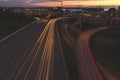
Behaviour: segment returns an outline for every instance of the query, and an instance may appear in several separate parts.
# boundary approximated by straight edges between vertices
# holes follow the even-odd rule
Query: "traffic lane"
[[[53,68],[54,66],[53,71],[53,76],[54,74],[53,79],[54,80],[70,80],[70,78],[68,68],[67,66],[65,57],[63,51],[63,45],[62,45],[60,33],[58,29],[58,26],[56,26],[55,31],[55,36],[54,40],[55,38],[54,42],[55,40],[54,47],[54,63]]]
[[[96,64],[95,64],[99,71],[99,73],[101,73],[101,76],[103,76],[103,78],[104,80],[112,80],[115,79],[115,80],[118,80],[117,77],[115,77],[116,75],[114,74],[111,75],[111,73],[107,71],[107,69],[105,69],[105,67],[103,66],[98,61],[95,61]],[[89,56],[91,56],[93,60],[92,53],[91,53],[90,47],[89,47],[89,39],[90,39],[90,36],[89,35],[91,35],[92,36],[96,32],[96,30],[98,31],[98,30],[102,30],[102,29],[108,29],[104,27],[102,28],[101,29],[99,28],[99,29],[96,29],[93,31],[91,32],[91,31],[89,31],[87,32],[88,34],[85,36],[84,41],[85,42],[85,45],[89,49],[85,51],[88,51],[90,53]],[[84,35],[85,35],[85,34]],[[94,60],[93,61],[94,61]]]
[[[1,62],[0,67],[0,72],[1,70],[0,75],[1,73],[0,79],[5,80],[7,79],[4,79],[6,74],[7,74],[9,75],[10,73],[8,74],[9,69],[10,70],[15,70],[13,69],[17,67],[15,67],[16,65],[16,64],[20,66],[23,58],[24,61],[24,58],[29,54],[26,54],[31,48],[35,43],[38,37],[42,31],[42,27],[43,29],[45,24],[41,24],[41,23],[39,24],[34,24],[32,25],[28,28],[15,35],[13,36],[15,37],[11,37],[11,38],[0,45],[0,64]],[[8,80],[10,80],[9,78]]]
[[[29,54],[25,60],[24,59],[24,63],[22,63],[22,65],[18,71],[17,70],[17,74],[15,74],[14,78],[11,80],[38,80],[37,76],[40,76],[42,74],[39,74],[39,67],[42,67],[40,66],[42,59],[42,57],[44,53],[44,50],[46,42],[46,38],[48,38],[47,35],[47,33],[46,27],[45,27],[43,32],[42,33],[38,38],[36,42],[31,50],[28,51],[31,51],[27,54]],[[44,33],[45,30],[46,32]],[[44,38],[43,36],[44,34]],[[41,77],[40,79],[42,79]],[[43,62],[44,64],[44,61]]]
[[[55,27],[53,23],[55,22],[53,21],[50,22],[52,23],[45,27],[49,27],[47,33],[46,32],[47,36],[46,34],[47,37],[45,37],[46,39],[44,40],[43,40],[44,42],[44,43],[42,42],[43,46],[44,46],[41,50],[41,48],[38,48],[40,52],[39,51],[37,55],[41,55],[39,54],[42,53],[42,56],[38,58],[37,57],[33,59],[38,59],[40,58],[40,60],[37,60],[39,61],[39,65],[38,65],[39,67],[37,73],[35,71],[36,75],[35,76],[31,75],[34,71],[34,67],[33,64],[30,66],[33,66],[33,67],[29,68],[27,72],[29,74],[24,74],[27,76],[22,79],[27,80],[33,80],[31,79],[39,80],[37,79],[44,80],[42,79],[51,80],[68,80],[67,71],[65,67],[65,63],[64,58],[62,51],[60,39],[59,35],[56,28]],[[34,63],[38,62],[35,60]],[[43,36],[43,39],[45,38]],[[42,39],[38,40],[41,41],[41,40]],[[41,47],[42,45],[40,46]],[[34,77],[31,77],[32,76]]]
[[[81,76],[83,80],[88,80],[86,79],[93,80],[103,80],[103,76],[102,75],[98,69],[98,68],[94,60],[91,52],[89,46],[89,41],[91,36],[96,32],[103,29],[107,29],[104,27],[100,28],[94,29],[93,30],[89,30],[83,33],[83,34],[79,36],[78,40],[77,44],[78,42],[76,49],[76,56],[78,60],[79,64],[78,63],[79,67],[79,70],[81,71],[79,71],[82,76]]]
[[[29,50],[28,55],[27,57],[26,55],[26,59],[25,57],[24,61],[20,67],[16,72],[18,73],[16,74],[14,74],[13,78],[10,80],[39,80],[35,77],[38,77],[36,76],[40,74],[36,74],[38,73],[38,70],[40,66],[39,66],[41,61],[42,53],[43,53],[44,45],[45,41],[44,41],[41,46],[41,48],[39,48],[39,44],[40,45],[37,41],[36,44],[35,43],[31,50]]]
[[[41,40],[41,39],[38,39],[41,35],[38,37],[37,40],[34,39],[34,37],[33,40],[31,40],[31,37],[30,38],[26,37],[28,39],[22,38],[26,40],[24,43],[24,46],[22,45],[18,49],[22,49],[19,51],[17,50],[14,51],[14,49],[13,48],[17,48],[17,46],[15,46],[11,48],[12,50],[11,51],[13,51],[13,53],[15,53],[13,54],[13,57],[11,56],[11,57],[8,57],[8,60],[6,60],[6,63],[1,66],[1,68],[3,68],[2,73],[0,73],[1,74],[0,79],[2,79],[2,80],[35,80],[35,79],[38,80],[36,77],[36,76],[39,76],[39,75],[43,74],[42,78],[39,78],[39,79],[45,79],[46,78],[47,80],[53,80],[54,79],[54,80],[56,80],[56,79],[60,79],[60,80],[66,80],[66,74],[67,74],[67,72],[64,66],[65,66],[64,64],[66,63],[64,63],[63,57],[61,53],[61,48],[60,48],[60,45],[61,43],[60,43],[59,39],[56,39],[54,42],[52,38],[54,38],[55,36],[53,36],[53,33],[54,31],[53,31],[53,24],[54,24],[54,21],[56,21],[56,20],[51,21],[52,23],[51,24],[48,24],[52,26],[51,29],[48,28],[48,30],[51,30],[49,32],[45,32],[48,33],[49,37],[45,37],[45,38],[43,38],[43,42],[41,42],[39,43],[39,40]],[[46,71],[47,70],[47,74],[45,73],[45,75],[43,74],[43,72],[42,73],[37,72],[39,71],[39,67],[42,67],[38,65],[41,64],[41,62],[45,64],[45,66],[43,66],[44,67],[44,71]],[[51,66],[50,62],[51,63],[51,61],[50,61],[51,57],[49,56],[54,55],[54,58],[51,59],[55,60],[52,62],[53,64],[52,64],[53,65],[52,71],[50,71],[50,67],[48,67],[48,66]],[[43,51],[45,50],[45,51],[48,51],[48,53],[46,53],[47,56],[46,57],[44,57],[45,60],[42,61]],[[50,78],[50,75],[48,75],[48,74],[51,74],[52,71],[53,71],[53,74],[55,74],[53,75],[53,79]],[[55,51],[51,52],[52,51],[52,48],[51,47],[54,47],[55,49],[54,49]],[[36,34],[36,31],[35,31],[35,34],[33,34],[33,37],[37,36],[35,34]],[[46,41],[45,38],[48,38],[48,40]],[[17,51],[18,51],[18,54],[16,54]],[[49,52],[50,51],[50,55],[48,54]],[[59,41],[59,42],[55,42],[55,41]],[[50,27],[50,26],[47,26],[47,27]],[[29,35],[26,35],[26,36],[29,36]],[[47,43],[47,46],[45,44]],[[59,43],[59,46],[58,46],[58,43]],[[53,44],[56,44],[53,46]],[[7,54],[10,54],[7,52]],[[14,56],[14,54],[17,56]],[[5,68],[2,67],[5,66]],[[48,64],[45,63],[47,62]],[[40,47],[42,47],[41,49]],[[51,50],[49,50],[50,48]],[[48,65],[49,63],[50,65]],[[46,65],[48,65],[47,67]],[[42,69],[40,69],[41,71]],[[1,45],[4,46],[4,45]],[[20,42],[18,41],[18,42]],[[32,45],[30,46],[30,45]],[[31,46],[33,46],[31,47]],[[39,46],[41,46],[39,47]],[[6,65],[8,65],[6,66]],[[7,67],[7,66],[9,66]],[[56,31],[56,30],[55,30]],[[51,31],[52,31],[52,32]],[[43,36],[42,36],[43,37]],[[12,38],[11,38],[12,39]],[[34,41],[33,40],[34,40]],[[33,42],[32,41],[33,41]],[[32,42],[32,43],[31,42]],[[52,43],[51,42],[52,42]],[[5,44],[5,43],[4,43]],[[33,43],[33,44],[32,44]],[[40,44],[41,44],[41,45]],[[45,46],[44,45],[45,45]],[[45,46],[46,46],[46,47]],[[15,52],[16,51],[16,52]],[[8,60],[9,60],[9,61]],[[11,61],[10,61],[11,60]],[[50,72],[49,71],[50,71]],[[48,76],[47,75],[48,75]],[[45,76],[45,77],[44,77]]]
[[[74,37],[73,39],[69,29],[70,27],[65,24],[64,24],[60,22],[57,23],[59,24],[57,24],[60,35],[60,38],[63,51],[63,54],[65,58],[66,63],[69,76],[69,80],[79,80],[78,69],[78,67],[77,64],[78,66],[77,61],[74,53],[75,47],[75,42],[76,44]]]
[[[19,33],[15,35],[8,40],[7,40],[0,45],[0,53],[1,57],[6,54],[11,55],[15,54],[13,52],[15,52],[14,50],[18,51],[21,47],[22,48],[23,45],[24,47],[25,43],[27,43],[29,40],[31,42],[36,41],[38,37],[42,31],[42,29],[44,25],[39,26],[41,25],[39,24],[36,24],[32,25],[28,28],[23,31],[22,31]],[[14,51],[12,52],[10,51]],[[7,55],[6,56],[7,58]]]

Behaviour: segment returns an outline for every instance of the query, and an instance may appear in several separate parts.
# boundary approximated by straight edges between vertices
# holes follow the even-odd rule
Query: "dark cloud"
[[[0,0],[0,6],[7,6],[16,5],[14,6],[19,5],[26,5],[26,7],[28,3],[29,4],[37,3],[51,1],[49,0]]]

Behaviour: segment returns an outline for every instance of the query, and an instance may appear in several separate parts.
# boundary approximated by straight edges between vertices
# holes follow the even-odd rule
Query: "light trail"
[[[40,59],[39,58],[39,63],[38,68],[36,72],[35,79],[33,80],[56,80],[57,77],[55,75],[55,68],[58,68],[56,67],[55,66],[55,59],[53,58],[57,57],[56,54],[56,53],[60,55],[61,55],[61,62],[63,66],[63,69],[62,76],[63,74],[65,74],[63,78],[65,78],[61,80],[69,80],[69,78],[67,68],[63,54],[62,48],[60,40],[60,35],[58,29],[56,25],[56,21],[60,20],[61,19],[63,18],[56,18],[58,19],[53,19],[48,22],[48,23],[45,27],[41,34],[40,33],[39,37],[36,42],[33,46],[31,50],[30,49],[29,54],[24,61],[21,66],[13,80],[18,80],[19,78],[19,77],[23,71],[25,66],[26,66],[27,62],[29,61],[30,57],[32,57],[31,60],[30,64],[29,64],[27,69],[23,75],[22,73],[23,77],[20,79],[25,80],[29,80],[29,76],[31,73],[31,71],[34,66],[34,65],[38,59],[38,55]],[[57,51],[61,51],[59,52],[57,52],[54,50],[56,46],[58,46]],[[58,74],[61,74],[61,73],[58,72]],[[61,76],[61,75],[58,75],[60,76]]]
[[[80,72],[82,76],[82,80],[105,80],[101,73],[100,72],[96,64],[94,58],[93,60],[92,54],[89,47],[89,42],[91,35],[92,35],[96,32],[100,30],[106,29],[108,28],[103,27],[101,28],[90,30],[89,30],[86,32],[85,32],[79,37],[77,46],[76,55],[80,55],[78,56],[77,57],[77,58],[79,62],[80,71],[78,72]]]
[[[15,80],[17,80],[17,78],[22,70],[24,66],[27,62],[29,58],[31,55],[32,52],[33,54],[34,50],[36,50],[36,47],[38,52],[39,47],[38,49],[37,46],[40,45],[40,47],[42,43],[38,44],[36,43],[31,50],[28,56],[19,70],[17,74],[14,79]],[[29,69],[27,73],[26,72],[25,80],[27,75],[28,75],[30,69],[32,66],[34,61],[37,56],[37,53],[35,54],[30,66],[31,66],[30,68],[29,66]],[[43,38],[44,38],[46,34],[43,35],[43,34],[44,33],[48,33],[46,32],[47,30],[46,31],[47,26],[41,34],[40,38],[43,37],[42,40],[43,43]]]
[[[28,53],[30,48],[32,48],[30,46],[26,48],[26,46],[31,42],[32,43],[34,42],[28,41],[25,45],[25,47],[24,45],[22,49],[20,48],[21,49],[17,51],[18,56],[17,54],[15,57],[15,59],[14,57],[12,62],[12,59],[10,64],[12,65],[10,66],[14,65],[18,66],[19,65],[15,62],[19,61],[20,58],[21,62],[24,60],[27,55],[26,53]],[[11,80],[13,76],[16,74],[16,75],[17,77],[21,70],[21,67],[19,70],[17,73],[17,74],[15,73],[17,72],[12,69],[14,68],[10,67],[8,68],[10,68],[9,71],[10,72],[13,72],[14,71],[14,74],[10,75],[12,76],[7,75],[10,77],[5,77],[5,79],[8,78]],[[36,34],[34,31],[32,37],[34,38]],[[22,52],[23,54],[25,51],[25,54],[21,57],[20,57]],[[23,67],[24,63],[20,66]],[[31,54],[30,54],[28,55],[33,55]],[[29,57],[30,56],[26,57],[29,58]],[[15,80],[16,80],[16,76],[15,78]],[[15,66],[14,70],[15,68],[16,68]],[[14,63],[14,64],[13,65],[13,63]],[[10,74],[11,74],[12,73],[10,73]]]
[[[40,79],[49,80],[50,75],[52,75],[51,77],[51,79],[50,80],[53,80],[53,76],[52,78],[53,75],[53,71],[54,67],[53,69],[54,63],[53,65],[54,61],[53,62],[54,58],[54,50],[53,52],[54,46],[53,47],[54,44],[55,39],[54,41],[54,39],[55,35],[54,37],[55,32],[54,34],[55,30],[54,31],[55,27],[54,29],[55,25],[54,27],[55,23],[58,19],[56,19],[54,20],[47,24],[50,24],[45,27],[49,26],[50,27],[48,33],[48,35],[44,49],[42,57],[39,68],[37,75],[37,76],[36,80],[42,80]],[[58,31],[57,34],[59,37]],[[60,47],[62,46],[60,45],[59,45]],[[65,72],[67,72],[66,70]]]
[[[56,18],[58,19],[53,19],[48,22],[46,26],[46,23],[39,22],[35,22],[35,24],[31,25],[27,28],[9,39],[9,40],[4,43],[0,45],[0,54],[1,52],[0,61],[1,61],[0,68],[1,72],[0,73],[0,80],[67,80],[68,74],[67,67],[65,68],[66,65],[64,57],[61,52],[62,48],[62,45],[60,41],[60,37],[57,27],[56,22],[60,19],[64,19],[62,18]],[[58,37],[59,35],[59,39],[58,41]]]
[[[73,45],[75,44],[75,40],[71,37],[68,27],[58,28],[58,25],[57,27],[56,22],[60,19],[64,19],[62,18],[56,18],[58,19],[54,19],[50,20],[46,26],[42,28],[39,25],[37,29],[36,27],[29,28],[23,32],[20,32],[22,33],[16,35],[16,37],[11,38],[9,42],[9,39],[4,45],[0,46],[0,52],[2,56],[0,56],[0,60],[2,65],[0,65],[0,71],[1,69],[0,76],[0,80],[72,80],[69,78],[74,78],[76,77],[72,74],[78,71],[76,71],[72,73],[73,69],[74,71],[76,67],[71,67],[69,66],[73,66],[68,63],[72,63],[71,64],[75,61],[71,62],[68,62],[66,65],[66,61],[70,59],[71,61],[73,57],[68,57],[72,55],[66,52],[68,52],[70,51],[63,51],[68,48],[63,49],[63,44],[65,48],[67,43],[70,45],[68,46],[73,48],[73,50],[75,49]],[[98,29],[88,30],[89,31],[83,33],[78,39],[78,42],[75,56],[76,54],[75,60],[77,57],[78,63],[77,68],[78,67],[79,67],[79,71],[82,78],[81,80],[119,80],[119,74],[115,73],[114,71],[109,72],[109,70],[104,68],[102,65],[96,63],[92,55],[89,45],[90,36],[94,34],[96,32],[103,29],[107,29],[103,27]],[[63,35],[59,33],[63,33],[64,31],[64,34]],[[70,71],[72,72],[68,72],[68,68]],[[78,79],[72,79],[75,80],[80,80]],[[75,66],[76,66],[77,63],[75,63]],[[65,52],[68,54],[64,54]],[[10,54],[13,53],[15,54]],[[72,70],[70,69],[73,68]],[[16,44],[15,42],[16,40]]]
[[[44,40],[46,35],[47,35],[47,40],[46,40],[46,44],[45,44],[44,51],[43,51],[43,56],[42,59],[46,59],[47,60],[47,57],[43,58],[44,57],[44,54],[47,54],[47,52],[45,53],[46,49],[49,49],[50,44],[49,46],[47,46],[49,44],[49,41],[50,41],[50,36],[51,35],[50,32],[52,32],[50,30],[51,27],[49,25],[51,25],[52,22],[52,20],[47,24],[47,26],[45,27],[44,31],[41,34],[39,38],[37,41],[41,41],[39,42],[39,45],[36,52],[36,54],[33,59],[27,71],[25,77],[24,77],[24,80],[26,80],[26,78],[27,78],[28,74],[29,74],[30,70],[34,62],[35,62],[35,60],[38,54],[39,54],[39,51],[41,47],[41,44],[43,44],[43,40]],[[43,61],[41,63],[44,62],[45,60],[40,60]],[[44,65],[41,65],[44,66],[44,68],[46,67]],[[42,69],[43,71],[44,69]],[[42,74],[44,74],[42,73]],[[48,34],[48,35],[47,35]],[[49,40],[48,39],[49,39]],[[46,47],[47,46],[47,47]],[[47,64],[47,63],[46,63]],[[41,77],[41,76],[40,77]]]

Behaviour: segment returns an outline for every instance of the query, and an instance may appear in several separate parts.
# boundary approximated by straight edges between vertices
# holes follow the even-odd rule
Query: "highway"
[[[89,43],[91,36],[95,33],[101,30],[106,29],[108,28],[104,27],[99,27],[101,28],[97,28],[95,29],[89,30],[81,34],[78,39],[75,53],[78,61],[79,71],[81,78],[81,80],[106,80],[106,79],[101,72],[101,70],[96,63],[96,61],[95,61],[89,46],[90,46]]]
[[[92,54],[90,47],[90,39],[92,35],[101,30],[107,29],[107,27],[101,27],[89,30],[88,30],[80,35],[79,35],[77,39],[74,39],[71,35],[68,26],[61,27],[56,24],[57,21],[62,19],[64,18],[55,18],[57,19],[52,19],[48,21],[46,20],[39,21],[39,20],[30,25],[26,28],[11,36],[7,39],[4,39],[4,41],[0,42],[0,80],[120,80],[116,76],[112,74],[103,67],[100,63],[95,60]]]
[[[0,44],[0,80],[69,80],[69,77],[65,59],[64,60],[63,52],[61,44],[60,36],[59,31],[55,24],[57,20],[62,19],[60,18],[56,19],[54,19],[50,20],[47,24],[43,22],[39,22],[37,21],[33,24],[31,25],[27,28],[18,33],[1,43]]]

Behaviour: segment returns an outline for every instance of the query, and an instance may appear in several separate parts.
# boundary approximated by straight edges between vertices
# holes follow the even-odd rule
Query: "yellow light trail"
[[[21,66],[16,75],[14,78],[14,80],[18,80],[17,79],[20,74],[20,73],[27,62],[29,58],[32,54],[30,54],[34,52],[34,51],[37,47],[37,42],[32,48],[30,52],[29,53],[29,54]],[[33,38],[35,35],[34,33]]]
[[[23,78],[23,80],[27,80],[31,70],[33,68],[34,64],[37,60],[38,59],[38,55],[41,55],[37,72],[36,73],[35,80],[53,80],[54,74],[53,76],[54,66],[54,57],[55,53],[54,48],[57,46],[59,47],[61,57],[65,72],[62,73],[65,73],[66,79],[67,80],[69,80],[68,75],[68,73],[64,58],[61,44],[60,39],[60,35],[58,31],[57,26],[55,25],[57,20],[61,19],[63,18],[56,18],[58,19],[54,19],[50,20],[43,30],[36,42],[33,47],[29,53],[28,57],[25,59],[22,65],[16,75],[14,79],[15,80],[17,80],[22,71],[24,67],[27,63],[28,60],[29,62],[29,58],[33,55],[32,60]],[[55,45],[55,43],[57,40],[54,39],[57,38],[58,38],[58,42],[59,44],[60,45]],[[55,34],[57,31],[57,36],[55,36]]]
[[[34,56],[30,66],[29,67],[24,78],[24,80],[26,80],[26,79],[31,68],[38,54],[38,52],[40,48],[42,43],[43,43],[43,39],[45,38],[45,34],[46,35],[49,28],[49,27],[50,26],[46,27],[45,28],[41,34],[38,40],[37,41],[37,42],[33,47],[30,52],[30,55],[28,55],[28,56],[19,70],[14,79],[15,80],[17,80],[17,78],[22,70],[27,61],[28,61],[29,57],[31,54],[31,52],[32,54],[37,47],[37,50],[35,56]],[[38,46],[39,44],[39,48]],[[51,22],[51,21],[50,20],[50,22]],[[48,23],[48,25],[49,25],[49,24]]]
[[[55,27],[55,22],[60,19],[62,18],[57,18],[59,19],[54,19],[49,22],[48,25],[45,26],[50,28],[47,29],[49,29],[47,35],[48,33],[47,38],[47,40],[46,40],[44,48],[42,57],[40,63],[36,78],[36,80],[50,80],[48,79],[52,80],[54,75],[53,76],[53,71],[54,67],[53,69],[54,63],[54,49],[55,35],[56,28]],[[66,65],[63,58],[64,58],[63,55],[62,49],[60,43],[61,45],[60,41],[60,37],[59,40],[59,45],[57,46],[60,46],[60,50],[62,55],[62,58],[65,70],[66,70],[65,72],[67,79],[65,80],[69,80],[68,77],[67,69],[66,69]],[[59,36],[58,31],[57,29],[57,38]]]
[[[39,50],[43,42],[44,37],[45,39],[45,35],[46,35],[49,28],[50,27],[45,27],[44,31],[42,32],[39,38],[40,43],[39,41],[39,47],[38,47],[34,57],[28,69],[24,78],[24,80],[26,80],[27,77],[32,66],[35,61],[36,58],[39,52]]]
[[[52,51],[49,50],[52,50],[52,43],[54,42],[50,40],[50,36],[54,36],[52,35],[53,31],[51,31],[51,29],[49,29],[49,31],[48,31],[48,36],[46,41],[46,43],[44,48],[44,51],[42,56],[42,58],[40,63],[40,68],[42,66],[42,68],[38,70],[41,72],[39,73],[40,75],[39,75],[39,79],[38,80],[40,80],[41,79],[41,76],[43,73],[42,71],[44,67],[47,65],[44,65],[46,63],[46,64],[50,64],[48,63],[48,59],[51,54],[50,53],[52,53]],[[43,65],[41,64],[42,63],[44,62],[44,64]],[[47,60],[47,62],[45,62]],[[51,24],[50,24],[51,25]],[[49,66],[49,65],[48,65]],[[44,71],[45,71],[45,70]],[[45,73],[45,72],[44,73]]]

